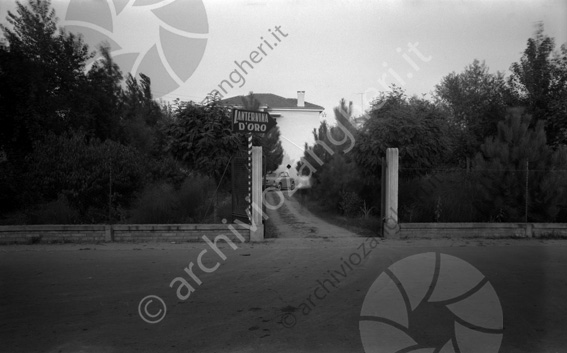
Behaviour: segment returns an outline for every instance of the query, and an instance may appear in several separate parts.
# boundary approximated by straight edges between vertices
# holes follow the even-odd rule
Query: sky
[[[475,59],[485,61],[491,72],[501,71],[507,73],[511,64],[518,61],[538,22],[543,22],[546,34],[554,38],[558,47],[567,41],[567,0],[484,1],[476,0],[452,1],[430,1],[245,0],[77,0],[71,8],[69,0],[52,0],[61,25],[76,30],[84,29],[101,32],[121,46],[114,54],[142,53],[134,56],[123,55],[120,59],[145,72],[151,72],[155,96],[168,100],[175,99],[201,101],[207,93],[217,88],[226,98],[251,92],[270,93],[294,99],[299,91],[305,91],[305,100],[324,107],[329,118],[341,98],[352,101],[356,112],[369,108],[369,102],[393,83],[405,89],[408,94],[428,97],[443,77],[452,72],[460,72]],[[0,0],[0,22],[6,24],[6,11],[15,9],[15,1]],[[217,86],[225,79],[224,91]]]

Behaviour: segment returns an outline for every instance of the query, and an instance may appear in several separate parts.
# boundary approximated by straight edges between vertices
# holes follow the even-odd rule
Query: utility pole
[[[361,96],[361,113],[364,114],[364,101],[363,103],[364,92],[360,93],[356,93],[356,94]]]

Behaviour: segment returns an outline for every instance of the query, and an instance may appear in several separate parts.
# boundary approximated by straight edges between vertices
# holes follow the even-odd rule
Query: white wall
[[[305,142],[311,145],[315,144],[312,132],[314,128],[317,129],[320,125],[320,113],[317,111],[280,110],[273,109],[269,114],[282,114],[276,120],[280,130],[281,135],[280,139],[285,153],[289,156],[289,161],[284,157],[283,165],[280,169],[285,167],[288,163],[293,166],[289,171],[293,176],[297,176],[295,167],[300,159],[303,155]]]

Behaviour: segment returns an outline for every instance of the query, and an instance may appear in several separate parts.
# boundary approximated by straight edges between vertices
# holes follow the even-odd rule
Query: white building
[[[254,97],[260,102],[260,109],[267,112],[276,119],[281,135],[280,139],[284,150],[284,158],[282,164],[278,170],[287,170],[287,164],[291,165],[289,172],[296,177],[296,167],[297,163],[304,154],[305,143],[312,145],[314,144],[313,129],[318,129],[321,121],[321,115],[324,109],[323,107],[310,103],[305,101],[305,91],[297,91],[297,98],[286,98],[270,93],[254,93]],[[243,102],[246,96],[237,96],[221,100],[223,104],[230,105],[239,108],[243,107]]]

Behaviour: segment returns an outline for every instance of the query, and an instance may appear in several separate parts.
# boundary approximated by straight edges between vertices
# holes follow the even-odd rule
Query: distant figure
[[[310,177],[306,176],[298,176],[298,181],[299,181],[297,186],[300,197],[300,204],[303,206],[305,203],[308,194],[311,187],[311,182]]]

